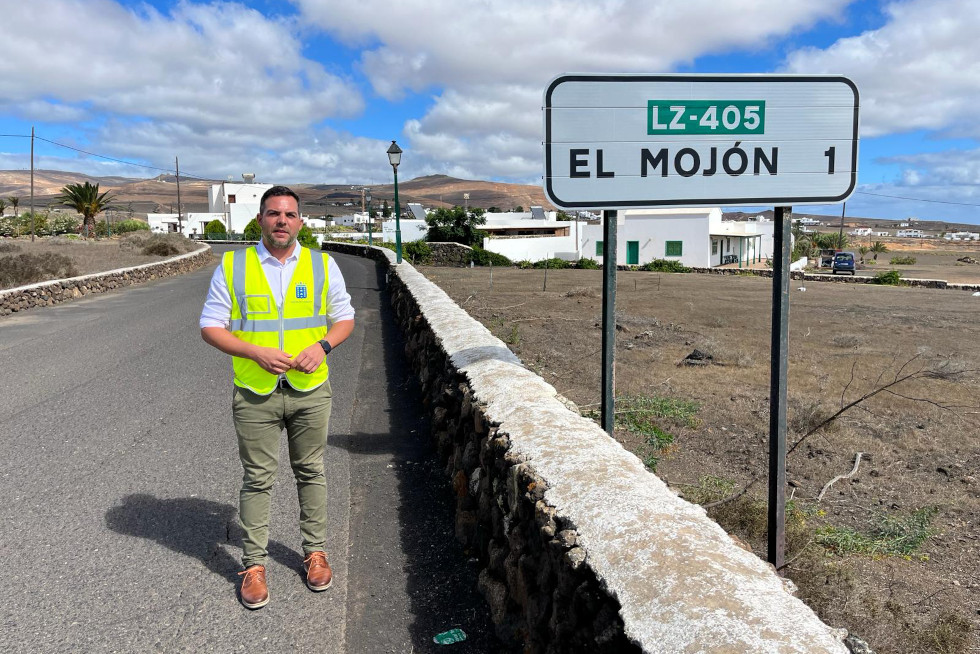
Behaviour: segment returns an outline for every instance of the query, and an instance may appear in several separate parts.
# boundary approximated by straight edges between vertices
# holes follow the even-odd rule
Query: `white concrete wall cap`
[[[592,422],[567,410],[557,399],[555,389],[525,367],[504,344],[411,266],[399,266],[396,270],[411,291],[449,357],[465,375],[488,420],[510,437],[511,447],[548,485],[544,501],[555,508],[558,516],[574,526],[587,556],[586,562],[621,604],[626,634],[649,652],[847,653],[840,633],[823,624],[808,606],[788,593],[781,579],[760,558],[736,546],[727,534],[698,507],[679,498],[635,457]]]

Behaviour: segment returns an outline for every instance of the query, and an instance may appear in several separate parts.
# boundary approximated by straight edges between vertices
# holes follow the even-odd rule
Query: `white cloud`
[[[391,98],[406,89],[419,91],[434,86],[470,85],[474,82],[524,84],[542,88],[547,79],[564,72],[583,71],[662,72],[702,54],[732,49],[757,47],[761,40],[836,14],[848,0],[833,0],[817,3],[807,0],[753,0],[749,2],[719,3],[714,0],[691,0],[682,3],[663,0],[551,0],[543,2],[520,0],[404,0],[393,3],[386,0],[295,0],[306,18],[338,38],[353,43],[377,41],[381,44],[365,52],[362,60],[365,71],[380,94]]]
[[[753,49],[767,39],[833,16],[849,1],[769,0],[735,3],[695,0],[688,2],[625,0],[551,0],[547,2],[527,2],[523,0],[409,0],[393,3],[382,0],[362,0],[356,3],[337,0],[296,0],[307,22],[352,45],[372,44],[361,56],[360,67],[380,96],[395,100],[407,93],[435,89],[432,106],[424,116],[409,120],[405,126],[407,158],[416,158],[419,173],[438,172],[464,177],[496,177],[536,183],[542,174],[542,95],[548,80],[563,72],[664,72],[704,54],[738,48]]]
[[[180,2],[165,16],[146,4],[131,11],[110,0],[33,0],[4,6],[4,57],[0,58],[0,110],[36,122],[86,122],[87,149],[139,157],[160,165],[184,151],[201,152],[202,172],[240,168],[238,155],[287,147],[327,118],[354,116],[363,109],[363,99],[357,86],[304,56],[296,24],[286,19],[271,19],[248,7],[230,3],[195,4]]]
[[[787,58],[786,71],[796,73],[840,73],[851,77],[858,85],[861,95],[861,117],[862,135],[871,136],[922,129],[942,131],[952,135],[980,136],[980,131],[975,118],[980,95],[980,4],[974,0],[913,0],[893,3],[884,8],[889,21],[882,27],[853,37],[841,39],[825,50],[806,48],[793,53]]]

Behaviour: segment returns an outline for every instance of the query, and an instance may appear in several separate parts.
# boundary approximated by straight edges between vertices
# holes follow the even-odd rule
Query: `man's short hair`
[[[277,185],[268,189],[262,196],[260,202],[260,215],[264,214],[265,204],[267,199],[272,197],[289,196],[296,200],[298,209],[300,204],[300,200],[298,195],[294,191],[287,187],[282,185]]]

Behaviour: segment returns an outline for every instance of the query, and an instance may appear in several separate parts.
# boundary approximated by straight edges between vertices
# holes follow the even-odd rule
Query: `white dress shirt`
[[[232,303],[223,268],[223,264],[219,264],[212,277],[208,294],[199,321],[200,327],[229,327]],[[268,251],[261,240],[256,247],[261,266],[277,305],[281,307],[285,292],[290,283],[298,258],[301,246],[296,243],[292,252],[282,263]],[[328,257],[328,267],[327,314],[330,326],[337,322],[354,318],[354,313],[342,274],[333,257]]]

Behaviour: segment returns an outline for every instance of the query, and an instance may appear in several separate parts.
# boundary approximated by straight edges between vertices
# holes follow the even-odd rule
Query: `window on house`
[[[712,255],[714,255],[718,254],[718,241],[712,241]]]
[[[231,204],[236,203],[236,195],[232,194],[231,193],[228,197],[228,203]]]
[[[596,241],[595,256],[603,256],[603,241],[599,240],[601,241]]]
[[[665,256],[682,256],[682,241],[666,241],[665,246]]]

